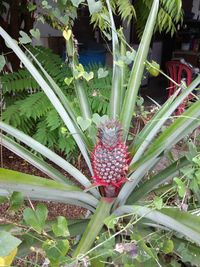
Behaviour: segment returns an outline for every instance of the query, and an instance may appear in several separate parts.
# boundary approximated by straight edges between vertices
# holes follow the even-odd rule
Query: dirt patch
[[[12,170],[18,171],[29,174],[46,178],[48,178],[45,174],[16,155],[5,148],[3,148],[2,152],[1,163],[1,167]],[[67,204],[51,202],[44,202],[47,207],[49,212],[48,215],[50,220],[54,219],[58,216],[60,215],[69,218],[82,218],[84,215],[86,211],[85,209],[75,206]],[[17,221],[21,220],[22,216],[23,208],[18,211],[14,213],[11,211],[9,211],[9,204],[7,203],[2,203],[4,204],[0,204],[0,216],[1,220],[3,218],[11,220],[16,222]],[[36,201],[31,202],[35,206],[38,202]],[[70,176],[65,174],[67,173],[63,171],[61,172],[68,177]],[[30,206],[29,202],[26,201],[26,206]],[[84,168],[83,163],[81,167],[82,168]],[[86,174],[87,170],[85,170]]]

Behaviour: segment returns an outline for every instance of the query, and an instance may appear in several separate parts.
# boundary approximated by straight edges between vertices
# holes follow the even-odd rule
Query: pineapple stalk
[[[78,256],[88,252],[95,240],[97,236],[101,230],[104,224],[104,220],[110,215],[110,212],[114,199],[108,198],[101,198],[95,212],[91,218],[89,223],[77,247],[73,256],[74,258]]]

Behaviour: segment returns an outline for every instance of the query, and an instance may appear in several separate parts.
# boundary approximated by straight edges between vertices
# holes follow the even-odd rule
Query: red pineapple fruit
[[[127,151],[127,147],[122,141],[122,128],[119,122],[114,120],[110,120],[102,124],[98,129],[98,140],[92,153],[92,163],[94,174],[93,178],[96,185],[102,186],[103,190],[103,195],[107,197],[116,197],[122,184],[126,181],[127,174],[129,161],[129,155]]]

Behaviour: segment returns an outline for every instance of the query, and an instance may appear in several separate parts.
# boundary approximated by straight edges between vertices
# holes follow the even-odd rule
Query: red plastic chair
[[[166,66],[168,75],[173,79],[176,83],[181,84],[181,80],[185,79],[186,85],[188,86],[192,81],[192,68],[187,65],[175,60],[171,60],[171,61],[166,62]],[[193,97],[191,95],[186,99],[179,105],[178,110],[175,114],[179,115],[184,111],[186,103],[188,99]],[[169,97],[177,90],[177,86],[171,81],[169,81],[169,85],[170,87],[168,97]]]

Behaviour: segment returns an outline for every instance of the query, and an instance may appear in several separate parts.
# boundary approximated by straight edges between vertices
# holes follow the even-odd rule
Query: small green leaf
[[[194,257],[188,249],[186,245],[182,243],[177,249],[178,252],[181,257],[182,262],[192,262],[193,257]]]
[[[196,145],[191,141],[189,141],[188,144],[188,148],[190,153],[192,157],[193,158],[197,156],[198,158],[198,153]]]
[[[3,55],[0,55],[0,73],[2,71],[6,63],[5,58]]]
[[[186,166],[180,169],[180,170],[182,174],[186,177],[188,178],[186,179],[193,179],[195,170],[192,168],[190,167],[192,166]]]
[[[66,127],[61,127],[60,130],[61,134],[65,135],[69,132],[68,131]]]
[[[191,180],[189,188],[193,191],[196,192],[198,192],[199,188],[198,182],[197,179],[196,180],[194,176],[192,180]]]
[[[115,226],[118,222],[118,217],[117,219],[116,215],[113,214],[111,215],[104,220],[104,222],[108,229],[113,229],[114,231],[115,227]]]
[[[65,237],[69,236],[69,233],[67,221],[65,218],[66,217],[60,216],[58,216],[57,219],[57,223],[53,224],[52,227],[53,233],[58,237]]]
[[[104,123],[109,120],[109,119],[108,115],[103,115],[101,118],[101,123]]]
[[[33,37],[38,40],[40,40],[40,30],[36,28],[37,29],[31,29],[30,32]]]
[[[180,179],[176,177],[173,179],[174,181],[177,185],[177,190],[180,197],[184,197],[184,196],[186,192],[186,187],[183,181]]]
[[[135,140],[134,139],[133,135],[129,134],[127,138],[128,142],[129,141]]]
[[[102,69],[104,68],[99,68],[97,73],[98,75],[98,79],[103,78],[104,78],[109,74],[108,70]]]
[[[4,231],[0,231],[0,257],[4,257],[8,255],[17,247],[18,247],[21,242],[21,240],[13,236],[8,232]]]
[[[144,103],[144,98],[139,96],[138,97],[136,102],[138,107],[139,105],[141,107]]]
[[[131,64],[134,60],[136,55],[136,51],[131,51],[133,52],[127,51],[126,54],[127,55],[121,58],[127,65]]]
[[[82,76],[83,76],[84,79],[88,82],[92,79],[94,78],[94,74],[91,70],[91,72],[87,73],[89,72],[84,72]]]
[[[124,67],[124,61],[122,60],[117,60],[119,61],[115,61],[115,64],[118,66],[122,68]]]
[[[199,155],[197,156],[192,159],[192,161],[200,167],[200,156]]]
[[[105,263],[104,262],[103,263],[104,259],[103,257],[96,257],[98,258],[94,257],[90,257],[93,259],[90,259],[90,261],[91,265],[89,266],[94,267],[105,267]]]
[[[91,14],[95,13],[100,12],[102,8],[102,4],[101,1],[89,0],[87,0],[90,13]]]
[[[163,244],[162,251],[166,254],[172,253],[174,249],[174,244],[172,240],[168,239],[169,240],[165,240]]]
[[[195,175],[199,185],[200,183],[200,169],[196,171],[195,170]]]
[[[90,128],[90,132],[88,134],[89,138],[93,139],[94,141],[96,139],[97,133],[97,128],[93,125],[91,125]]]
[[[84,68],[82,64],[80,64],[76,66],[76,68],[79,72],[83,74],[85,72]]]
[[[22,205],[24,201],[24,197],[22,193],[20,192],[13,192],[10,198],[10,209],[15,210],[19,209],[21,205]]]
[[[67,240],[60,240],[56,241],[52,240],[47,240],[43,243],[42,247],[44,250],[46,254],[46,255],[50,261],[51,262],[51,266],[57,267],[58,266],[66,259],[65,257],[68,251],[70,246],[69,245],[69,241]]]
[[[158,208],[158,210],[162,209],[163,205],[163,199],[160,197],[156,196],[153,202],[153,203],[157,210]]]
[[[101,117],[98,113],[94,113],[92,117],[92,121],[98,126],[101,122]]]
[[[68,77],[70,78],[66,77],[64,80],[65,83],[69,86],[73,80],[73,77]]]
[[[83,119],[82,117],[78,117],[77,120],[78,123],[83,131],[87,130],[90,126],[92,122],[92,120],[87,118],[88,119]]]
[[[37,9],[37,5],[30,2],[29,2],[27,6],[27,7],[29,11],[30,12],[31,12]]]
[[[80,65],[77,65],[73,72],[74,77],[75,79],[79,79],[79,78],[83,77],[84,72],[85,72],[84,68],[82,64],[78,64]]]
[[[21,36],[19,39],[19,42],[22,44],[27,44],[32,42],[32,40],[28,35],[28,34],[22,31],[19,32]]]
[[[136,51],[134,50],[135,51],[130,51],[132,52],[128,51],[127,50],[126,55],[129,60],[133,61],[134,60],[136,55]]]
[[[45,205],[43,204],[38,204],[36,208],[36,210],[34,210],[30,208],[26,208],[23,213],[23,217],[27,225],[31,226],[34,230],[40,234],[44,228],[45,224],[45,222],[47,218],[48,211]]]
[[[78,7],[80,3],[84,2],[84,0],[71,0],[72,4],[76,7]],[[68,1],[66,0],[61,0],[66,2]]]
[[[47,3],[49,2],[47,1],[42,1],[42,4],[43,8],[47,9],[51,9],[53,7]]]
[[[154,249],[149,248],[146,244],[142,237],[143,236],[138,235],[140,234],[134,233],[131,236],[131,240],[133,240],[137,241],[137,245],[139,249],[138,253],[140,254],[140,251],[145,252],[145,253],[146,254],[142,253],[144,255],[139,255],[143,257],[144,256],[148,259],[150,257],[154,259],[156,259],[157,256],[153,254],[156,253],[152,250]]]
[[[61,1],[64,6],[66,4],[68,0],[61,0]],[[72,4],[73,2],[73,0],[72,0]]]
[[[101,116],[97,113],[94,113],[92,117],[92,121],[98,126],[102,123],[104,123],[110,118],[106,115]]]

